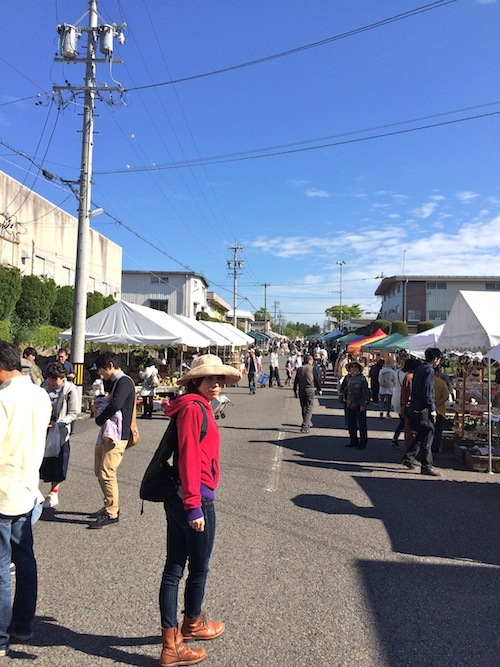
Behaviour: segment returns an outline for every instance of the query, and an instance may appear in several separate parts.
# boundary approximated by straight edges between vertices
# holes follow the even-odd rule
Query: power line
[[[129,88],[125,89],[125,92],[129,92],[171,85],[195,80],[254,66],[260,64],[292,55],[357,35],[367,31],[371,30],[433,10],[455,2],[458,0],[437,0],[437,1],[391,17],[321,40],[257,59],[207,72],[169,81]]]
[[[496,111],[478,115],[415,127],[363,137],[327,143],[314,146],[269,152],[252,155],[247,155],[250,151],[239,153],[228,154],[206,158],[202,161],[194,160],[187,163],[160,164],[155,166],[153,170],[173,169],[211,164],[221,164],[253,160],[300,153],[352,144],[411,133],[455,124],[500,115],[500,111]],[[96,171],[95,173],[101,175],[110,175],[122,173],[138,173],[151,170],[150,168],[131,168],[124,170],[118,170]],[[394,126],[413,121],[403,121],[388,126]],[[347,134],[358,134],[367,130],[361,130]],[[260,149],[264,151],[269,149]]]

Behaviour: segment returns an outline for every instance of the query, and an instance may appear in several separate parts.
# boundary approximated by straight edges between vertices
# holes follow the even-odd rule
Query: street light
[[[346,266],[346,261],[340,260],[342,261],[337,261],[336,264],[339,265],[340,273],[340,283],[339,287],[340,301],[340,311],[339,324],[339,328],[342,332],[343,321],[342,314],[342,269],[345,264]]]

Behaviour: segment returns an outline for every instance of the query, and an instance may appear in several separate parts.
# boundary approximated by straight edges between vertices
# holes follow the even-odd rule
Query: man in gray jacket
[[[293,386],[295,398],[299,397],[302,411],[302,420],[301,432],[306,433],[309,431],[312,425],[312,414],[315,388],[320,396],[322,393],[321,386],[318,374],[312,357],[306,354],[303,365],[297,368]]]

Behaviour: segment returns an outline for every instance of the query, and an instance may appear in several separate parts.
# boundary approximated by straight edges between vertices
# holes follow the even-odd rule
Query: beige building
[[[34,275],[51,277],[59,286],[68,285],[74,286],[77,240],[78,220],[0,170],[0,264],[20,268],[22,275]],[[105,296],[111,295],[116,299],[120,298],[121,288],[122,248],[91,228],[89,238],[89,278],[87,288],[88,292],[100,292]]]

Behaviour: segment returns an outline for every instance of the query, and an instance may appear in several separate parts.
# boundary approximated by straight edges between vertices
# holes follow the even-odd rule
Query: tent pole
[[[492,455],[492,423],[491,416],[492,418],[491,409],[492,402],[491,387],[491,360],[492,359],[488,358],[488,473],[493,474]]]

